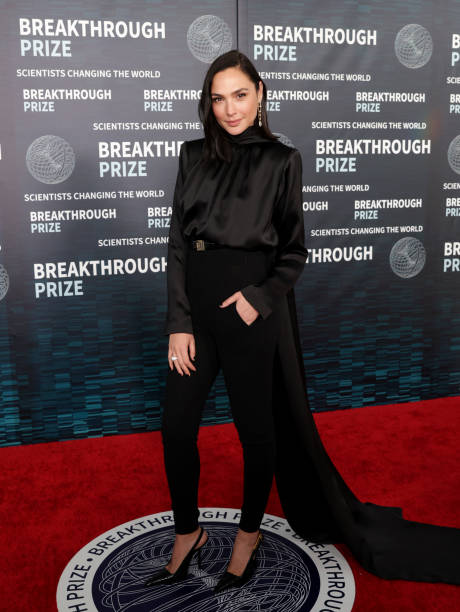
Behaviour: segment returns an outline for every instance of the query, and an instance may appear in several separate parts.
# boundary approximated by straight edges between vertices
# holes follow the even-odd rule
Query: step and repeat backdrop
[[[1,208],[0,213],[0,446],[153,430],[159,428],[167,364],[167,337],[162,333],[166,314],[167,241],[178,158],[181,142],[203,136],[197,110],[204,76],[214,57],[237,47],[251,58],[268,88],[269,124],[283,142],[300,150],[303,160],[303,205],[309,258],[296,289],[299,323],[311,409],[318,411],[456,395],[460,389],[460,38],[460,3],[454,0],[405,2],[385,0],[339,2],[335,0],[276,1],[26,0],[0,1],[0,80],[1,84],[0,149]],[[219,374],[207,404],[202,423],[229,421],[230,413],[223,377]]]

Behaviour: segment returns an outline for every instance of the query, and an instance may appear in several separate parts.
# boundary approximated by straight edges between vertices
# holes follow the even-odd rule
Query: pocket
[[[236,306],[236,301],[232,303],[234,315],[238,319],[240,324],[245,328],[252,327],[254,323],[255,323],[257,319],[255,319],[252,323],[248,325],[241,317],[238,312]]]

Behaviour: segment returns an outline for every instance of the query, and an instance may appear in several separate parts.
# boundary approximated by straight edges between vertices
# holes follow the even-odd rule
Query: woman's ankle
[[[182,533],[175,532],[175,537],[188,537],[197,536],[200,531],[200,526],[199,526],[192,531],[190,531]]]
[[[239,527],[238,530],[239,534],[243,537],[247,539],[257,538],[260,532],[260,528],[254,531],[246,531]]]
[[[194,543],[197,539],[200,534],[200,537],[196,544],[198,546],[202,545],[206,541],[208,536],[207,531],[203,528],[201,533],[201,527],[199,526],[195,531],[182,534],[175,533],[176,541],[181,544],[186,543],[189,545]]]

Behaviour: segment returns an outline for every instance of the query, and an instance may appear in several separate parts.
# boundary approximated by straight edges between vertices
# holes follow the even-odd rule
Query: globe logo
[[[187,43],[190,51],[195,58],[206,63],[210,63],[218,56],[228,51],[232,48],[232,34],[230,29],[223,19],[214,15],[204,15],[195,19],[190,25],[187,32]]]
[[[280,142],[292,148],[294,148],[294,144],[292,142],[288,137],[281,133],[275,132],[273,132],[274,135],[278,137],[279,142]]]
[[[240,588],[234,588],[215,594],[213,589],[225,569],[230,558],[241,512],[233,508],[200,508],[200,524],[208,531],[208,539],[202,550],[200,567],[195,557],[189,565],[187,579],[177,583],[145,586],[146,579],[167,563],[171,555],[174,539],[174,524],[171,512],[167,511],[136,519],[115,527],[91,541],[75,554],[61,574],[56,594],[58,612],[68,611],[73,604],[91,612],[206,612],[322,612],[333,602],[341,612],[351,612],[354,603],[355,585],[352,571],[343,555],[331,544],[320,544],[302,538],[294,533],[285,519],[274,515],[264,514],[261,527],[264,539],[257,553],[257,564],[255,572],[247,583]],[[84,568],[85,576],[75,591],[76,567]],[[331,589],[331,571],[341,583],[341,589]]]
[[[396,242],[392,247],[389,258],[391,267],[394,273],[402,278],[408,279],[415,276],[423,269],[426,259],[426,254],[424,246],[418,239],[411,237],[404,237]]]
[[[317,574],[304,561],[301,554],[275,535],[263,533],[266,537],[258,554],[257,577],[248,582],[245,589],[236,589],[214,595],[212,590],[231,555],[236,528],[229,526],[217,526],[205,525],[211,535],[203,552],[201,570],[195,563],[190,568],[190,580],[180,585],[162,585],[146,588],[144,583],[152,573],[166,564],[169,559],[174,538],[173,528],[169,528],[134,543],[111,557],[95,577],[95,583],[99,584],[97,592],[93,587],[93,596],[98,609],[117,612],[128,609],[138,612],[149,610],[171,610],[164,603],[181,600],[180,612],[207,612],[239,610],[254,612],[264,609],[279,612],[291,612],[311,609],[304,606],[312,594],[312,579],[310,572],[314,573],[314,581],[317,582]]]
[[[394,45],[397,58],[405,67],[414,69],[422,67],[430,60],[433,50],[433,43],[432,38],[428,30],[423,26],[416,24],[408,24],[399,31],[396,37]]]
[[[5,267],[1,264],[0,265],[0,300],[3,300],[7,293],[9,288],[9,276]]]
[[[447,155],[449,164],[452,170],[460,175],[460,135],[457,135],[451,142],[449,146]]]
[[[72,174],[75,164],[75,156],[72,147],[63,139],[57,136],[51,135],[46,135],[38,138],[32,142],[27,151],[26,156],[26,165],[31,175],[40,182],[48,184],[56,184],[64,181]]]

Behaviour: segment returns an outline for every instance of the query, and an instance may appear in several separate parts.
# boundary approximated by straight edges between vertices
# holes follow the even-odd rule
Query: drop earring
[[[259,127],[262,127],[262,121],[261,106],[261,102],[259,102],[258,109],[258,119]]]

